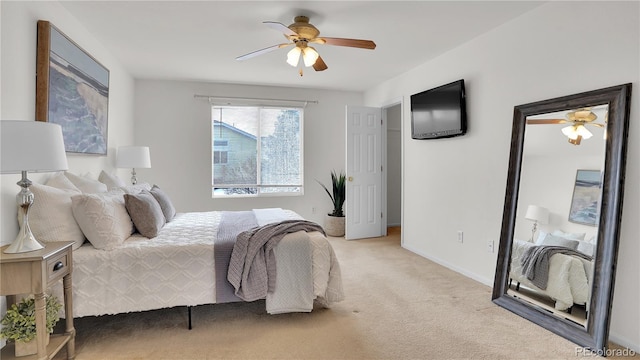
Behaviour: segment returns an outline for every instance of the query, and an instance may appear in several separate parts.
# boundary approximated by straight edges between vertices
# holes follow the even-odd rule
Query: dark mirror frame
[[[619,228],[622,210],[631,90],[631,83],[586,92],[517,106],[514,110],[510,157],[500,242],[492,298],[493,302],[583,347],[606,354],[619,239]],[[573,322],[559,317],[507,294],[510,262],[516,215],[527,116],[599,105],[609,104],[603,182],[602,187],[601,210],[597,235],[597,244],[590,304],[588,310],[589,314],[586,328]]]

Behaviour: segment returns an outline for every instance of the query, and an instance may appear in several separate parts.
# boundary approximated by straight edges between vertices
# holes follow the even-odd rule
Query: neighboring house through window
[[[282,195],[301,195],[303,190],[302,138],[303,110],[299,108],[240,106],[212,106],[212,196],[245,196]]]

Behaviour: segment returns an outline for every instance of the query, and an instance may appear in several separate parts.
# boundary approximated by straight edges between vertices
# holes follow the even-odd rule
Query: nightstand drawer
[[[65,275],[69,273],[69,252],[67,251],[57,256],[47,260],[47,274],[46,272],[47,279],[47,283],[50,283],[56,280],[61,278]]]

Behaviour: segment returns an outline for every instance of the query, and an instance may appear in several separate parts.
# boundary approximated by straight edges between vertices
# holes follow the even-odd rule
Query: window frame
[[[298,196],[304,196],[304,107],[300,106],[278,105],[215,104],[211,104],[211,139],[212,143],[211,154],[211,198],[238,198],[261,197],[275,197]],[[262,117],[258,116],[258,122],[256,138],[256,174],[257,184],[234,184],[216,185],[214,181],[215,172],[214,165],[227,165],[220,163],[214,163],[215,152],[220,150],[216,150],[215,142],[227,142],[226,148],[228,148],[229,139],[215,139],[215,125],[218,120],[214,120],[214,113],[219,109],[225,108],[254,108],[258,110],[259,115],[263,109],[295,110],[299,112],[299,170],[300,184],[269,184],[271,185],[260,184],[262,168],[262,143],[261,139]],[[256,194],[248,194],[236,193],[226,194],[216,193],[217,190],[227,188],[249,188],[256,189]],[[280,192],[262,192],[261,188],[296,188],[300,191]],[[226,124],[220,115],[220,124]],[[224,146],[218,145],[219,148]]]

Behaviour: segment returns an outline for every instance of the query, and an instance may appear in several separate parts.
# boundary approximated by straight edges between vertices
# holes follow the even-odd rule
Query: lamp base
[[[27,179],[27,172],[22,170],[22,179],[17,184],[23,189],[16,195],[16,200],[22,214],[22,221],[21,228],[16,238],[12,244],[4,250],[4,253],[20,253],[34,251],[44,248],[42,244],[36,240],[30,229],[28,221],[28,212],[34,200],[34,194],[28,189],[32,182]]]
[[[133,168],[131,173],[132,175],[131,177],[131,181],[132,185],[136,185],[137,184],[137,180],[135,168]]]
[[[28,224],[23,225],[18,235],[12,244],[4,250],[4,253],[20,253],[34,251],[39,250],[45,248],[42,244],[36,240],[31,231]]]

